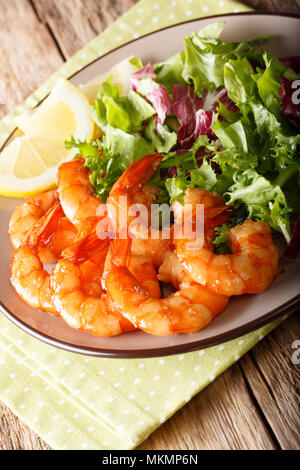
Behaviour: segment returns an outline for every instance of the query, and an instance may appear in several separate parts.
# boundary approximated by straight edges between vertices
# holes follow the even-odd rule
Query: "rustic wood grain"
[[[281,448],[295,450],[300,448],[300,365],[293,364],[292,357],[294,350],[292,347],[293,340],[300,340],[300,310],[286,322],[269,335],[248,354],[240,361],[240,365],[253,393]]]
[[[259,344],[237,364],[227,371],[150,436],[139,448],[144,449],[272,449],[280,447],[287,449],[299,448],[300,415],[299,406],[299,367],[291,362],[291,342],[300,338],[299,315],[289,319]],[[19,103],[56,69],[62,62],[63,57],[68,58],[110,24],[121,14],[134,4],[135,0],[11,0],[0,0],[1,13],[0,22],[0,50],[1,54],[0,77],[9,86],[6,106],[0,106],[0,117]],[[0,449],[50,449],[47,445],[6,407],[0,404]],[[300,12],[299,1],[266,0],[262,1],[248,0],[247,3],[258,8],[281,11]]]
[[[0,118],[6,114],[22,101],[30,94],[58,68],[62,64],[63,60],[47,27],[39,21],[30,3],[26,0],[10,0],[9,2],[2,0],[0,2],[1,13],[0,18],[0,55],[1,59],[0,64],[0,80],[4,81],[7,90],[6,97],[6,103],[0,106]]]
[[[263,10],[274,11],[284,13],[289,13],[300,14],[300,0],[246,0],[242,2],[253,8],[257,10]]]
[[[97,1],[93,0],[71,0],[67,1],[55,0],[32,0],[40,19],[48,24],[52,31],[63,54],[68,58],[111,24],[121,15],[137,2],[137,0],[120,0],[118,1],[104,0]]]

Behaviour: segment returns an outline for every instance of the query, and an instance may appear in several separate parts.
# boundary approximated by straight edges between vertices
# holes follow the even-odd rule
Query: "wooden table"
[[[292,363],[292,342],[300,337],[300,310],[264,339],[250,352],[223,374],[148,438],[139,449],[296,449],[300,447],[300,409],[299,402],[300,366]],[[0,0],[1,13],[0,20],[0,77],[8,85],[7,104],[0,106],[0,117],[9,112],[45,80],[67,59],[126,11],[137,0]],[[19,420],[7,407],[0,403],[0,449],[49,449],[46,443]],[[261,9],[300,13],[300,0],[283,1],[279,0],[249,0],[245,3]]]

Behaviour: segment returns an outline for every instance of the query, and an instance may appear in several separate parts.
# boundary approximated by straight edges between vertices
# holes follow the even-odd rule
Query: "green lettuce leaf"
[[[246,103],[250,100],[256,99],[257,95],[257,89],[255,81],[252,78],[253,69],[246,57],[239,57],[236,59],[231,59],[224,64],[224,84],[230,98],[240,107],[241,104]]]
[[[175,177],[166,179],[165,184],[170,198],[170,202],[174,202],[176,200],[183,204],[184,194],[187,188],[191,188],[200,187],[210,191],[214,190],[216,183],[217,178],[216,174],[208,162],[204,160],[201,166],[188,172],[182,172]]]
[[[263,56],[265,66],[265,70],[258,68],[256,74],[253,74],[253,78],[256,82],[257,88],[261,99],[266,108],[270,111],[276,116],[280,116],[281,105],[279,97],[279,89],[281,85],[280,79],[284,73],[287,69],[281,62],[269,53],[265,52]]]
[[[145,137],[152,145],[156,152],[163,153],[167,153],[174,147],[177,142],[177,133],[170,131],[166,125],[162,125],[156,121],[153,117],[145,128],[144,133]]]
[[[114,86],[109,82],[105,82],[102,86],[97,98],[92,114],[95,121],[104,132],[107,126],[114,127],[128,133],[134,133],[141,130],[143,122],[153,116],[156,112],[152,106],[142,97],[137,93],[132,90],[130,90],[127,96],[121,96],[118,87]]]
[[[282,233],[288,242],[290,238],[289,215],[291,211],[287,204],[285,196],[280,186],[273,184],[254,170],[249,169],[242,172],[236,172],[234,176],[234,184],[228,190],[226,194],[229,197],[228,204],[232,205],[236,202],[245,204],[249,213],[249,218],[268,222],[272,228]]]
[[[215,36],[208,38],[206,32],[204,35],[193,33],[193,35],[184,39],[185,57],[185,61],[182,76],[187,83],[194,85],[196,94],[201,96],[205,89],[212,91],[221,86],[224,86],[224,66],[226,62],[231,59],[246,57],[260,62],[262,61],[262,54],[253,47],[251,44],[257,40],[265,39],[265,37],[254,38],[248,41],[225,43],[216,37],[222,31],[219,25],[214,28],[217,32]]]
[[[230,246],[230,241],[227,234],[230,230],[230,226],[226,224],[222,224],[221,226],[215,228],[215,232],[216,236],[213,242],[214,244],[216,253],[220,254],[224,254],[231,253]]]
[[[172,92],[172,84],[185,84],[185,81],[182,76],[184,65],[185,56],[183,52],[181,52],[164,61],[154,64],[154,71],[157,77],[156,81],[164,86],[167,90],[170,95]]]

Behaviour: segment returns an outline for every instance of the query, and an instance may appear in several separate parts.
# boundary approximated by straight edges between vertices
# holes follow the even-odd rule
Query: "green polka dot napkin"
[[[244,354],[279,323],[278,321],[257,331],[222,345],[197,352],[164,358],[128,360],[89,358],[55,349],[32,338],[21,331],[0,314],[0,398],[27,424],[55,449],[133,449],[162,423]],[[67,62],[44,84],[20,106],[0,122],[0,146],[14,129],[14,118],[26,109],[35,106],[48,92],[60,76],[69,76],[91,61],[123,43],[165,26],[189,19],[221,13],[244,11],[249,9],[235,1],[228,0],[213,2],[209,0],[144,0],[139,2],[102,34],[96,38]]]

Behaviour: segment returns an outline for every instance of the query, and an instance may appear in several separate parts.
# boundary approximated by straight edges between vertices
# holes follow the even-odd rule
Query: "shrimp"
[[[233,228],[228,232],[228,237],[231,243],[232,254],[219,255],[214,253],[205,232],[203,248],[193,250],[188,248],[190,240],[185,238],[174,240],[176,253],[185,270],[195,282],[212,289],[217,293],[229,296],[247,293],[257,293],[266,289],[278,273],[278,250],[272,240],[270,227],[267,223],[247,220],[242,224]],[[185,207],[176,203],[175,210],[175,223],[181,218]],[[193,199],[193,204],[202,202],[204,196],[210,198],[209,193],[205,195],[204,190],[200,190],[198,196]],[[188,192],[185,197],[185,202],[189,200],[190,196]]]
[[[52,298],[52,291],[50,287],[50,277],[48,272],[44,268],[39,258],[28,245],[23,245],[16,249],[12,257],[10,278],[13,286],[18,294],[26,303],[35,308],[56,314],[56,310],[53,305]]]
[[[94,272],[89,269],[85,272],[82,265],[78,265],[66,259],[61,258],[56,265],[52,273],[50,283],[54,293],[54,304],[61,317],[67,324],[76,329],[84,330],[101,337],[118,335],[125,332],[134,330],[133,325],[127,321],[111,302],[107,294],[103,291],[96,295],[95,291],[87,293],[84,288],[85,276],[88,276],[89,286],[91,283],[91,276],[95,282],[95,274],[98,275],[98,271]]]
[[[101,284],[104,268],[109,269],[110,263],[110,256],[108,252],[109,240],[99,240],[94,230],[84,239],[79,240],[74,250],[69,248],[63,252],[63,256],[58,262],[52,273],[50,283],[54,293],[54,305],[61,316],[71,327],[87,331],[97,336],[112,336],[135,330],[135,326],[123,316],[102,287]],[[139,278],[141,285],[155,297],[160,297],[159,285],[155,271],[151,264],[139,257],[133,257],[129,269]]]
[[[131,164],[116,182],[111,189],[107,201],[108,214],[112,226],[114,227],[115,233],[120,234],[124,228],[128,231],[130,231],[130,223],[133,219],[133,216],[130,216],[130,211],[139,201],[140,195],[144,192],[146,184],[159,166],[162,159],[160,154],[147,155],[147,159],[143,158]],[[127,213],[125,215],[123,211],[127,209]],[[145,199],[149,202],[149,197]],[[124,204],[124,199],[126,200],[126,204]],[[124,215],[126,220],[124,222]]]
[[[81,231],[78,235],[78,239],[70,246],[63,251],[62,256],[70,261],[81,264],[81,266],[94,266],[94,272],[99,274],[97,282],[98,286],[104,284],[105,274],[109,271],[111,264],[111,258],[108,239],[102,241],[98,238],[97,233],[96,226],[90,227],[89,221],[86,221]],[[160,297],[160,289],[159,284],[154,266],[149,257],[145,254],[140,253],[132,256],[130,263],[130,271],[134,274],[153,297]],[[102,254],[105,248],[107,254],[106,259]]]
[[[71,244],[72,244],[77,236],[77,231],[74,225],[65,217],[60,203],[56,202],[46,213],[33,227],[27,237],[27,241],[26,242],[29,247],[34,248],[35,252],[39,257],[42,263],[51,263],[57,261],[62,251]]]
[[[201,299],[201,303],[205,305],[216,315],[222,311],[223,311],[226,306],[229,299],[226,300],[225,296],[219,294],[208,288],[194,282],[192,278],[185,272],[174,251],[165,252],[163,262],[159,268],[158,275],[158,280],[165,282],[172,283],[176,289],[184,289],[193,286],[199,287],[198,291],[199,295],[199,299]]]
[[[9,236],[12,244],[15,249],[18,248],[25,243],[28,235],[33,227],[41,218],[58,200],[58,195],[56,190],[50,190],[27,198],[19,205],[17,206],[12,215],[9,222]]]
[[[89,176],[89,170],[84,165],[84,158],[78,158],[71,161],[66,162],[60,165],[58,169],[58,191],[60,202],[65,213],[68,218],[77,228],[81,226],[83,221],[87,218],[96,218],[98,208],[103,204],[100,199],[96,197],[91,186]]]
[[[159,267],[158,272],[158,279],[165,283],[171,283],[177,289],[191,286],[192,284],[196,284],[186,271],[184,269],[182,265],[179,261],[176,255],[175,251],[170,250],[164,253],[162,262]]]
[[[22,299],[32,307],[47,311],[56,314],[56,310],[52,301],[52,293],[50,285],[50,274],[44,269],[43,262],[49,262],[59,257],[60,253],[75,236],[74,228],[69,232],[70,228],[69,223],[65,218],[59,202],[56,202],[34,226],[32,230],[27,237],[27,243],[17,248],[13,255],[11,265],[11,280],[12,284]]]
[[[120,202],[122,196],[126,196],[128,209],[138,203],[143,203],[150,213],[151,204],[156,200],[157,188],[151,186],[146,184],[159,166],[162,158],[160,154],[153,154],[143,158],[132,164],[127,169],[114,185],[111,190],[107,201],[108,207],[110,205],[115,208],[115,214],[117,218],[122,209]],[[135,228],[131,229],[131,234],[133,238],[132,251],[132,255],[142,256],[146,256],[152,260],[155,267],[158,267],[162,262],[163,256],[165,252],[170,250],[172,242],[171,239],[164,238],[160,230],[154,229],[150,232],[147,225],[143,233],[143,239],[135,230]],[[128,225],[132,219],[128,211],[127,216]],[[118,226],[118,221],[112,220],[112,224]],[[109,217],[113,217],[108,208]]]
[[[145,290],[129,269],[132,244],[131,240],[116,238],[111,244],[111,266],[105,280],[105,285],[108,293],[115,304],[126,318],[139,328],[149,333],[157,335],[168,335],[176,333],[185,333],[198,331],[208,325],[212,319],[226,307],[228,300],[226,296],[220,296],[223,302],[219,309],[211,307],[212,302],[202,302],[201,298],[207,290],[201,286],[193,285],[182,289],[164,299],[155,299]],[[121,196],[126,196],[129,202],[128,207],[133,203],[136,192],[148,181],[160,164],[162,157],[158,154],[147,156],[132,164],[128,168],[115,184],[110,192],[109,199],[118,208]],[[210,292],[212,299],[217,294]],[[130,221],[129,215],[126,223]]]
[[[154,238],[149,238],[145,239],[139,238],[134,238],[132,241],[132,255],[146,257],[152,261],[154,267],[158,268],[162,263],[166,252],[170,251],[172,248],[172,239]]]
[[[216,315],[223,311],[227,304],[228,298],[224,296],[219,296],[221,301],[217,308],[214,299],[217,294],[209,292],[210,298],[207,294],[207,289],[202,286],[194,285],[179,290],[167,298],[161,299],[156,299],[150,296],[128,269],[128,259],[130,255],[131,240],[127,240],[115,239],[112,243],[112,266],[106,278],[105,283],[107,291],[115,305],[119,308],[125,318],[126,318],[137,327],[153,335],[169,335],[177,333],[190,333],[198,331],[207,326]]]

